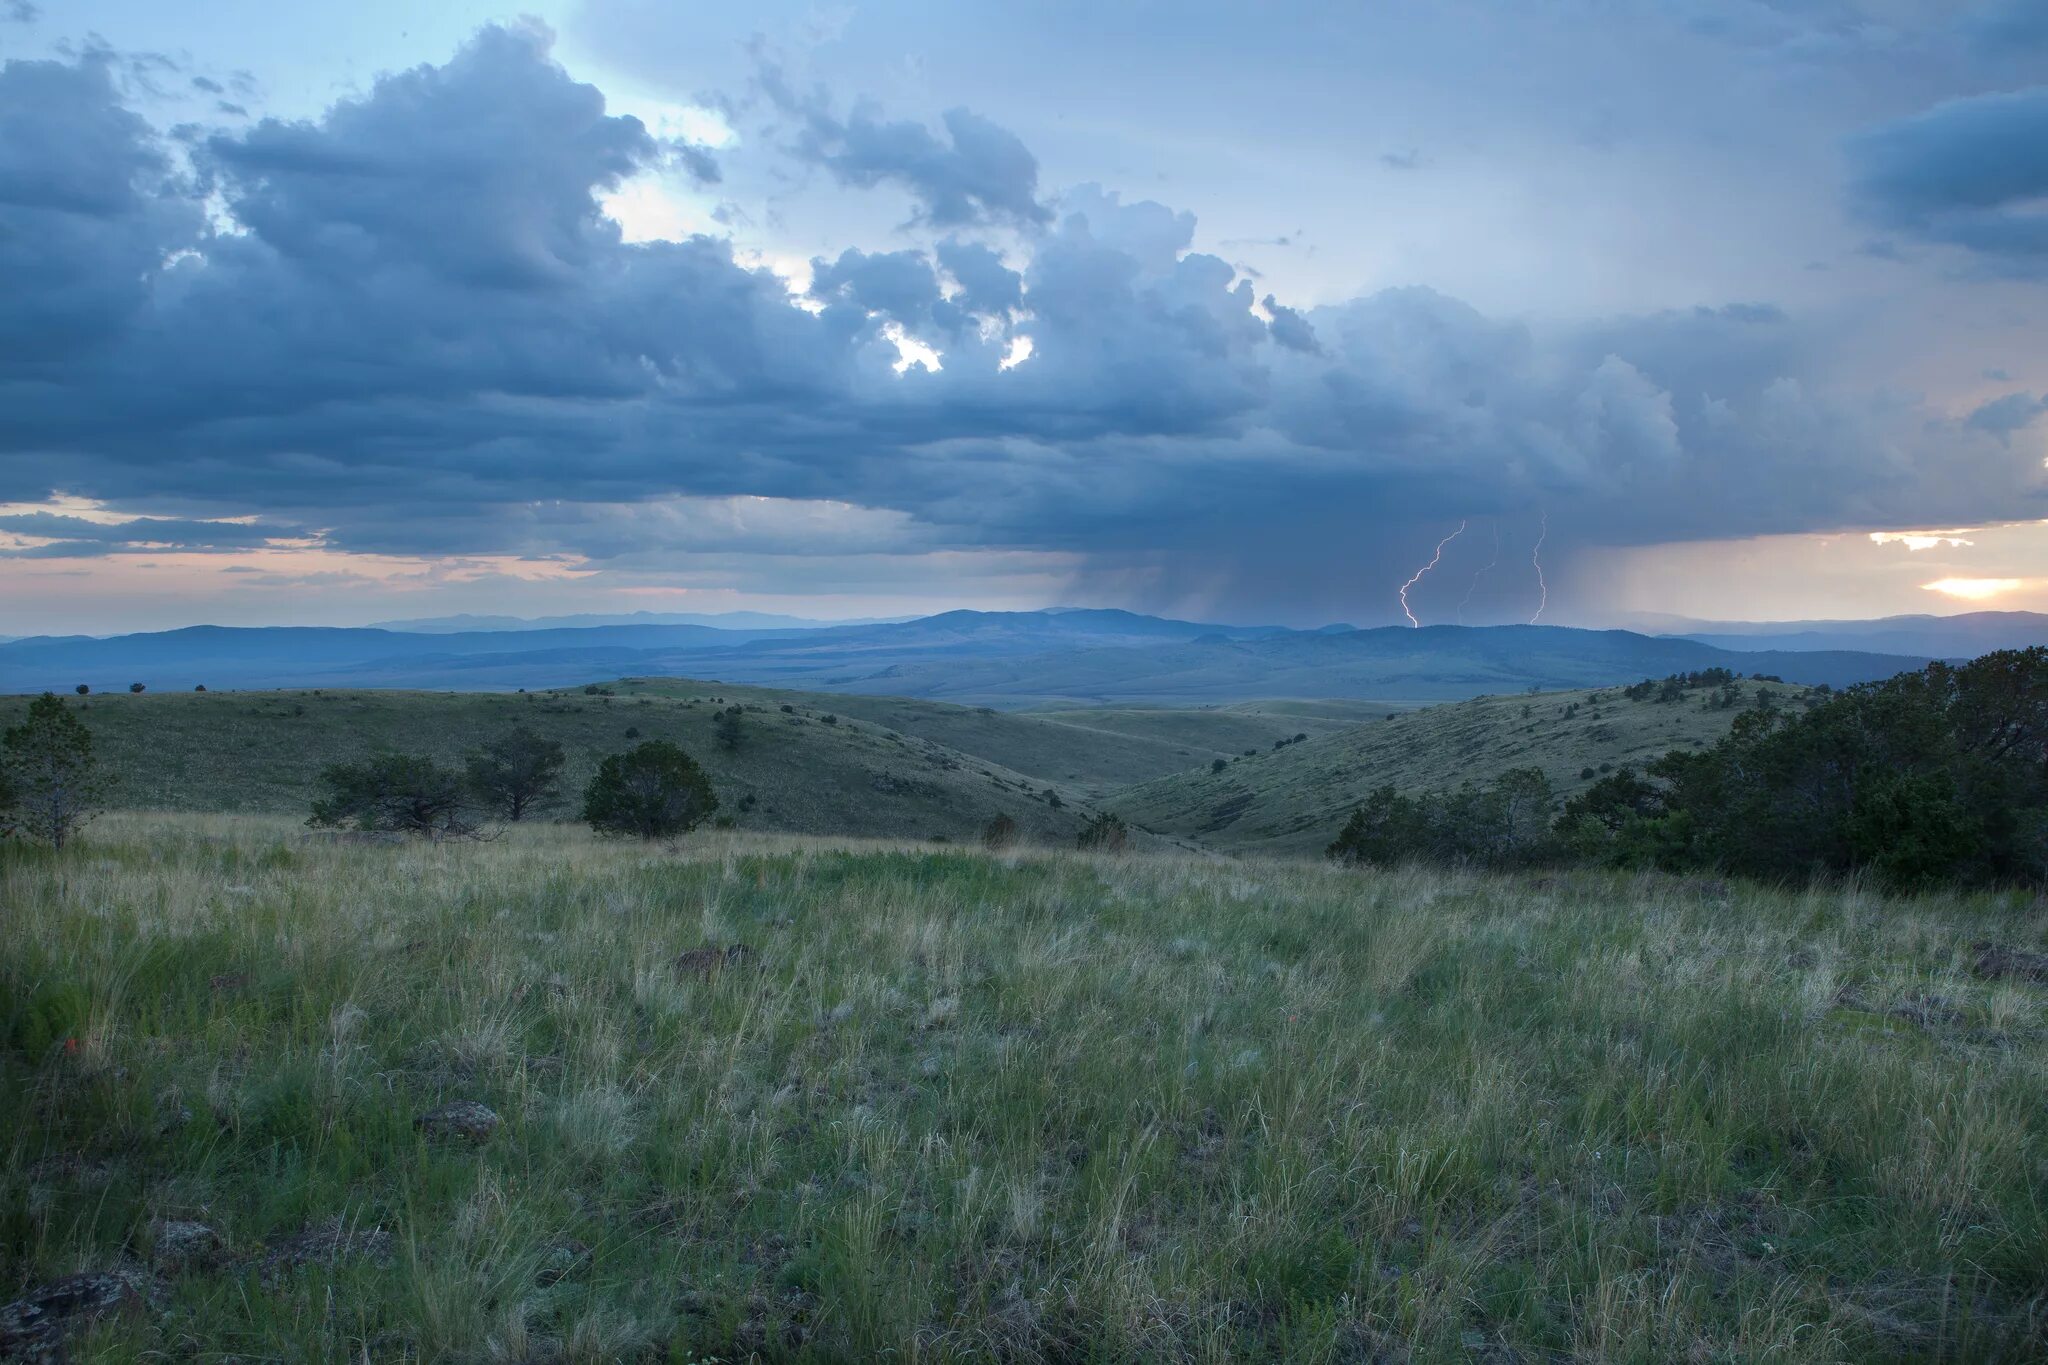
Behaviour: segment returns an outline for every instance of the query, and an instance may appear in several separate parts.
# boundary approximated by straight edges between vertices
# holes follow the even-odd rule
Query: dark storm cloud
[[[944,139],[918,121],[884,121],[872,107],[856,106],[845,118],[835,114],[825,92],[802,98],[788,88],[778,71],[770,69],[761,74],[761,86],[777,106],[798,121],[798,132],[790,150],[801,159],[822,167],[843,184],[867,189],[890,182],[908,190],[919,205],[917,221],[944,228],[994,222],[1025,226],[1044,224],[1052,214],[1038,199],[1038,160],[1015,134],[969,109],[957,108],[944,112]]]
[[[2037,397],[2030,393],[2014,393],[1986,402],[1972,412],[1967,419],[1969,427],[2005,438],[2025,429],[2048,411],[2048,397]]]
[[[0,516],[0,533],[49,542],[0,549],[0,558],[66,558],[163,551],[223,551],[263,547],[280,540],[304,538],[309,534],[304,528],[280,525],[172,518],[137,518],[114,522],[100,522],[69,515],[39,512]]]
[[[0,501],[35,502],[59,491],[182,519],[130,524],[125,540],[91,522],[0,526],[86,554],[147,541],[219,548],[309,525],[333,548],[412,554],[576,556],[643,564],[833,548],[849,554],[970,547],[1072,552],[1101,573],[1226,580],[1271,598],[1299,590],[1311,547],[1332,579],[1385,573],[1462,516],[1551,514],[1552,546],[1997,518],[2038,494],[2038,463],[1996,427],[1838,381],[1820,362],[1830,341],[1768,303],[1678,311],[1547,331],[1496,319],[1430,289],[1395,289],[1332,307],[1296,309],[1195,244],[1194,215],[1085,185],[1042,203],[1030,152],[976,115],[949,116],[946,133],[803,103],[809,155],[850,183],[904,186],[929,224],[970,223],[1009,249],[962,238],[819,257],[806,300],[716,238],[626,243],[599,198],[676,153],[554,64],[538,31],[492,27],[447,63],[392,75],[312,122],[270,120],[200,141],[188,173],[122,101],[101,60],[8,64],[0,81],[0,405]],[[902,368],[896,335],[940,351],[940,369]],[[203,518],[241,514],[270,524],[231,531]]]
[[[2048,220],[2038,212],[2038,201],[2048,194],[2048,85],[1958,99],[1859,135],[1849,145],[1856,201],[1870,220],[1889,230],[1928,242],[1964,248],[1994,269],[2030,276],[2048,271]]]

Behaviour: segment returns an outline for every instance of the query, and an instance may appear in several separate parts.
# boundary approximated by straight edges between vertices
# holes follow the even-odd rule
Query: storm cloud
[[[1323,574],[1383,573],[1464,516],[1549,517],[1555,551],[1670,539],[1983,520],[2041,506],[2040,460],[2013,445],[2019,409],[1952,416],[1915,396],[1847,381],[1822,361],[1837,325],[1759,302],[1550,325],[1499,318],[1419,286],[1311,308],[1256,291],[1239,267],[1197,248],[1193,213],[1086,183],[1048,192],[1025,142],[981,113],[955,108],[933,127],[774,86],[790,157],[849,186],[908,194],[915,210],[901,247],[817,256],[801,291],[718,236],[627,242],[603,200],[635,177],[667,170],[715,180],[712,152],[659,138],[556,63],[538,27],[487,27],[449,61],[392,74],[320,115],[174,141],[130,107],[102,60],[14,61],[0,76],[0,386],[0,501],[31,505],[63,493],[154,518],[106,525],[8,516],[0,530],[49,542],[19,553],[97,555],[140,543],[208,548],[303,534],[344,552],[578,557],[657,564],[685,555],[915,553],[965,549],[1068,556],[1088,574],[1158,574],[1284,593],[1315,550]],[[2048,258],[2025,200],[2048,190],[2048,109],[2039,90],[1952,105],[1874,131],[1853,147],[1857,204],[1886,231],[1968,250],[2016,271]]]

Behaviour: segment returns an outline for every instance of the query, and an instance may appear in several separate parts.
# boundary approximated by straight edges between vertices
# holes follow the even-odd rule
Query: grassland
[[[600,759],[649,738],[677,742],[705,767],[721,802],[720,815],[745,830],[970,839],[996,814],[1008,814],[1027,839],[1069,844],[1089,812],[1087,792],[1078,784],[1054,781],[848,716],[831,698],[732,690],[709,684],[682,684],[664,694],[588,695],[578,688],[558,693],[511,694],[368,691],[224,692],[93,696],[78,713],[91,730],[104,767],[118,780],[110,803],[124,809],[305,814],[324,764],[360,759],[380,747],[424,753],[458,764],[464,752],[513,724],[525,724],[565,745],[567,800],[554,814],[574,819],[579,793]],[[743,701],[747,706],[739,748],[723,748],[713,730],[718,708]],[[13,724],[28,699],[0,698],[0,724]],[[1048,789],[1063,795],[1059,809],[1046,800]]]
[[[2048,1246],[2048,989],[1971,946],[2048,949],[2041,902],[2027,897],[1885,901],[1853,887],[1781,892],[1601,873],[1522,881],[1442,872],[1360,875],[1313,864],[963,852],[719,833],[674,848],[598,844],[571,826],[523,827],[494,844],[379,846],[310,834],[282,817],[107,816],[61,858],[19,846],[0,852],[0,991],[8,1028],[0,1084],[0,1282],[7,1296],[80,1272],[110,1276],[127,1309],[76,1327],[74,1356],[93,1360],[1446,1360],[1819,1361],[2040,1359]],[[414,1121],[456,1100],[485,1105],[503,1121],[483,1142],[433,1136]]]
[[[1644,763],[1672,749],[1709,745],[1727,732],[1739,710],[1707,707],[1713,689],[1697,688],[1678,701],[1628,701],[1618,688],[1490,697],[1414,710],[1235,761],[1219,774],[1198,768],[1107,794],[1104,799],[1137,827],[1226,851],[1289,855],[1316,855],[1329,843],[1354,805],[1383,783],[1407,792],[1448,789],[1468,779],[1482,783],[1511,768],[1540,767],[1560,796],[1573,795],[1615,765]],[[1791,685],[1743,681],[1743,705],[1751,705],[1760,690],[1781,707],[1796,706],[1808,690]]]
[[[607,683],[601,696],[576,688],[532,694],[306,690],[92,695],[76,703],[117,786],[111,800],[120,808],[206,812],[304,813],[321,767],[389,747],[459,762],[464,752],[513,724],[526,724],[563,744],[569,759],[565,784],[573,797],[554,814],[574,817],[574,799],[600,758],[649,738],[677,742],[705,766],[720,797],[723,816],[752,831],[969,838],[995,814],[1008,814],[1028,839],[1069,843],[1095,804],[1110,791],[1310,729],[1339,726],[1346,703],[1332,703],[1321,722],[1295,714],[1287,705],[1141,713],[1131,732],[1118,732],[1109,711],[1079,722],[1064,716],[1023,716],[933,702],[792,692],[669,679]],[[722,748],[713,732],[714,711],[732,703],[748,707],[739,748]],[[0,696],[0,727],[18,722],[29,698]]]

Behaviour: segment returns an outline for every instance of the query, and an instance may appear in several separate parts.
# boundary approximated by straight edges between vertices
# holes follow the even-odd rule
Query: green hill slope
[[[1233,852],[1317,854],[1335,834],[1353,805],[1382,783],[1407,791],[1445,789],[1519,767],[1541,767],[1560,796],[1583,790],[1606,765],[1641,764],[1671,749],[1709,744],[1726,732],[1740,709],[1707,709],[1711,689],[1693,689],[1678,701],[1630,701],[1617,688],[1495,697],[1427,708],[1234,761],[1222,773],[1194,769],[1108,795],[1104,802],[1139,828]],[[1779,705],[1794,705],[1807,689],[1788,684],[1740,682],[1743,706],[1763,690]]]
[[[1070,843],[1088,814],[1083,787],[1022,772],[989,759],[849,716],[839,699],[670,682],[665,693],[590,695],[580,689],[556,693],[502,694],[327,690],[94,695],[79,710],[116,782],[113,804],[134,809],[304,814],[320,768],[388,747],[452,760],[506,727],[523,723],[562,743],[567,752],[566,788],[573,795],[555,815],[573,817],[579,792],[600,758],[651,738],[677,743],[703,764],[720,798],[720,814],[747,830],[967,840],[998,812],[1011,816],[1032,842]],[[727,751],[714,736],[715,698],[747,705],[741,746]],[[18,722],[28,698],[0,698],[0,726]],[[1063,805],[1055,810],[1044,797],[1049,786],[1058,788]],[[1046,725],[1055,740],[1076,733]]]
[[[1188,710],[1176,727],[1151,733],[1072,724],[1065,713],[1021,714],[910,698],[810,693],[673,679],[628,678],[612,686],[623,696],[678,697],[700,695],[709,689],[731,700],[775,709],[785,703],[867,722],[1084,793],[1100,793],[1207,763],[1220,754],[1240,752],[1254,742],[1263,746],[1297,731],[1288,718],[1249,720],[1223,711]]]

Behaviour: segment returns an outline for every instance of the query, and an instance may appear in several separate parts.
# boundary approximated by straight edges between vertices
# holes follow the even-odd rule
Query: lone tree
[[[743,706],[736,704],[718,712],[714,721],[714,730],[718,743],[727,750],[736,750],[744,739],[743,718]]]
[[[94,757],[90,731],[55,694],[46,692],[30,704],[25,720],[0,736],[0,795],[0,818],[7,828],[47,842],[61,850],[83,824],[99,811],[104,792],[104,782]]]
[[[1128,826],[1117,814],[1105,812],[1092,818],[1076,838],[1079,849],[1122,854],[1128,846],[1129,836]]]
[[[695,761],[679,747],[663,741],[646,741],[627,753],[606,756],[587,787],[584,798],[583,819],[601,836],[653,839],[676,836],[696,827],[717,809],[718,803],[709,781]]]
[[[467,779],[472,792],[487,809],[513,823],[558,803],[561,794],[560,779],[566,758],[562,745],[525,726],[517,726],[468,754],[466,762]]]
[[[471,817],[464,775],[426,756],[384,752],[360,764],[337,764],[324,769],[319,778],[326,794],[314,802],[307,824],[314,827],[353,827],[363,831],[413,834],[436,840],[475,836],[480,832]]]
[[[131,694],[142,694],[145,690],[145,684],[140,682],[132,682],[129,686],[129,690]]]

